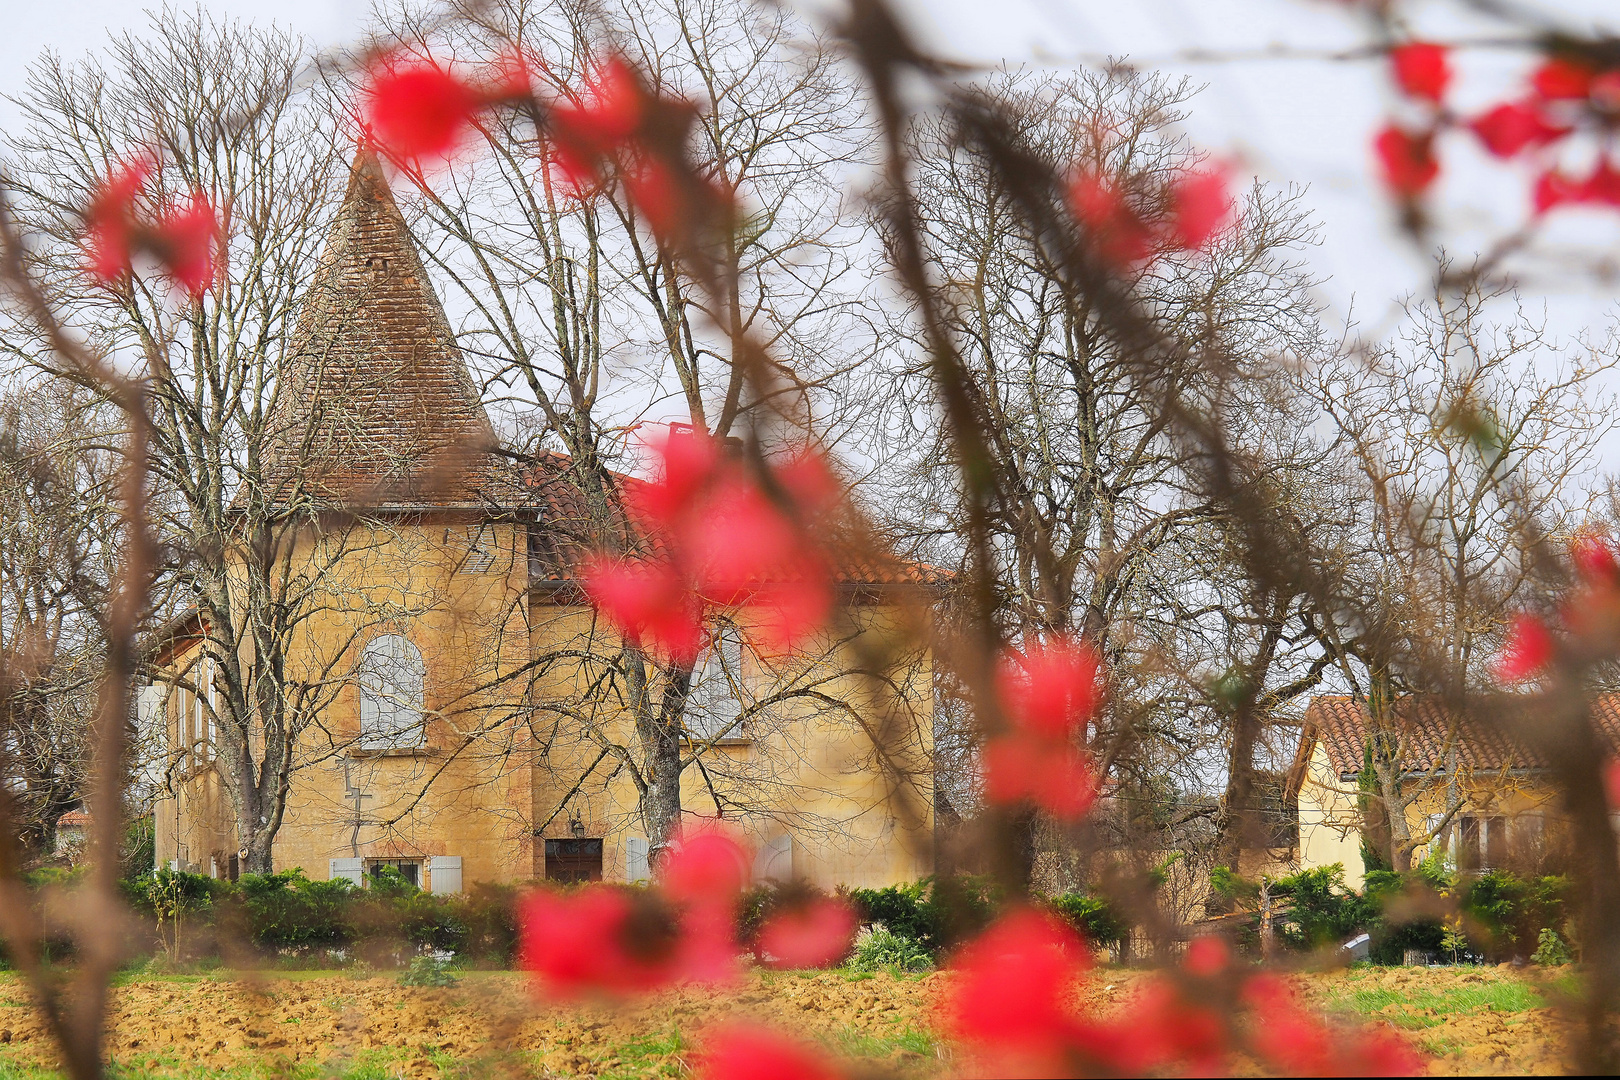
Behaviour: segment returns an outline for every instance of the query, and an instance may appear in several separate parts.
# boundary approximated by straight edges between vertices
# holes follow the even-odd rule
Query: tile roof
[[[1467,716],[1452,721],[1436,699],[1412,699],[1402,700],[1396,707],[1396,720],[1406,740],[1406,768],[1417,772],[1442,767],[1454,742],[1460,766],[1477,770],[1540,769],[1548,766],[1544,757],[1499,727]],[[1369,714],[1360,702],[1348,696],[1325,696],[1312,699],[1305,717],[1306,737],[1320,740],[1336,773],[1342,776],[1359,773],[1364,764]],[[1592,701],[1592,714],[1600,740],[1611,753],[1620,753],[1620,694],[1599,694]]]
[[[452,332],[375,156],[363,149],[355,161],[344,200],[331,225],[324,254],[305,291],[300,316],[271,423],[267,476],[276,502],[291,498],[296,487],[317,498],[353,505],[454,504],[480,501],[505,475],[490,451],[495,439],[474,380],[453,341]]]
[[[580,561],[591,552],[603,546],[604,532],[623,529],[624,518],[620,517],[605,529],[598,513],[593,513],[577,479],[573,460],[565,454],[545,453],[521,475],[528,504],[536,510],[540,527],[536,532],[531,570],[535,580],[564,583],[576,580]],[[858,544],[848,536],[835,533],[822,539],[833,566],[833,583],[846,586],[939,586],[947,576],[933,568]],[[647,482],[614,472],[615,495],[619,514],[627,514],[647,557],[661,553],[657,530],[638,520],[636,491]]]

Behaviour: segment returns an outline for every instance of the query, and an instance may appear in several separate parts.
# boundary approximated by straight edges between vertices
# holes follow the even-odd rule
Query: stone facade
[[[394,865],[434,892],[581,873],[617,881],[645,876],[646,845],[626,748],[635,746],[632,717],[603,687],[603,661],[616,644],[553,554],[566,545],[566,459],[551,459],[523,474],[491,454],[491,427],[380,170],[362,157],[306,300],[285,392],[275,410],[269,489],[276,500],[316,499],[332,509],[300,539],[295,559],[317,569],[289,678],[326,694],[316,722],[302,732],[274,866],[357,878],[380,865]],[[897,595],[928,586],[911,570],[863,565],[841,574],[839,615],[832,630],[788,655],[768,655],[754,646],[739,615],[740,669],[724,675],[752,716],[731,738],[687,746],[702,764],[686,769],[682,804],[692,813],[727,818],[756,845],[758,876],[871,886],[915,879],[931,870],[933,688],[928,656],[912,654],[891,673],[895,694],[880,694],[860,675],[865,645],[894,633]],[[224,875],[234,866],[234,825],[209,744],[208,724],[188,693],[176,689],[157,704],[170,736],[169,791],[155,809],[158,863]],[[201,670],[195,626],[172,633],[156,660],[171,670]],[[882,725],[899,770],[878,768],[868,730]]]

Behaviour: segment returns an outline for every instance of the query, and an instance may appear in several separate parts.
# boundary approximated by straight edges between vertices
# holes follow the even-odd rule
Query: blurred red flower
[[[1077,820],[1089,810],[1096,796],[1096,779],[1086,753],[1074,744],[1099,704],[1098,659],[1091,646],[1059,638],[1031,647],[1025,654],[1009,653],[998,669],[997,690],[1009,729],[990,738],[981,752],[984,798],[998,805],[1033,804],[1063,820]]]
[[[1092,173],[1080,173],[1073,182],[1070,191],[1071,208],[1077,219],[1084,227],[1091,245],[1101,258],[1119,268],[1143,260],[1151,251],[1153,238],[1150,231],[1116,185]]]
[[[704,1080],[838,1080],[843,1074],[826,1056],[810,1046],[760,1027],[736,1024],[712,1029],[702,1035],[695,1065],[695,1076]]]
[[[1537,213],[1543,213],[1562,205],[1584,201],[1586,193],[1586,184],[1555,170],[1549,170],[1539,175],[1532,190],[1532,202]]]
[[[1426,1062],[1399,1036],[1382,1029],[1355,1029],[1337,1032],[1299,1006],[1285,981],[1276,975],[1260,974],[1248,978],[1241,995],[1254,1020],[1248,1043],[1258,1056],[1284,1074],[1326,1076],[1411,1076],[1426,1072]]]
[[[1174,186],[1170,237],[1177,247],[1188,250],[1200,248],[1230,219],[1233,204],[1229,192],[1229,175],[1225,167],[1212,167],[1184,173]]]
[[[1081,1031],[1067,1003],[1075,981],[1089,966],[1089,957],[1079,936],[1054,917],[1029,909],[1019,909],[1005,915],[959,953],[952,964],[959,974],[944,1005],[953,1036],[1036,1063],[1060,1067]]]
[[[704,643],[702,608],[686,582],[666,563],[651,561],[632,562],[597,556],[587,559],[580,572],[587,599],[634,645],[660,652],[683,666],[693,663]]]
[[[218,218],[205,193],[195,192],[185,207],[164,217],[153,234],[152,244],[159,259],[167,268],[170,275],[193,296],[199,295],[217,280],[220,267],[219,258],[221,239]]]
[[[1514,157],[1527,148],[1544,145],[1568,134],[1571,129],[1554,124],[1532,103],[1505,103],[1494,108],[1471,121],[1469,125],[1491,154],[1503,158]]]
[[[487,104],[486,94],[429,60],[392,54],[379,59],[370,70],[365,91],[367,130],[380,148],[399,160],[443,157],[456,149],[471,130],[477,113]]]
[[[1432,184],[1439,174],[1439,165],[1433,154],[1433,136],[1431,132],[1411,133],[1392,125],[1385,128],[1375,139],[1375,150],[1383,169],[1385,182],[1396,195],[1409,199],[1418,196]]]
[[[1588,585],[1605,588],[1620,586],[1620,564],[1610,546],[1599,536],[1585,534],[1576,538],[1571,547],[1571,557],[1578,574]]]
[[[1411,42],[1391,49],[1390,56],[1396,80],[1403,92],[1412,97],[1424,99],[1437,104],[1441,101],[1452,77],[1448,48],[1437,44],[1424,42]]]
[[[1506,682],[1522,681],[1538,674],[1546,668],[1553,655],[1555,644],[1551,633],[1544,622],[1535,616],[1521,613],[1513,619],[1505,649],[1495,666],[1496,677]]]
[[[673,844],[661,873],[663,891],[676,903],[704,905],[735,903],[748,877],[749,860],[746,852],[736,841],[714,828],[694,829]]]
[[[1620,813],[1620,759],[1612,759],[1605,763],[1603,770],[1603,775],[1607,800],[1611,809]]]
[[[554,104],[550,113],[551,130],[558,159],[578,183],[587,184],[601,177],[604,158],[614,153],[638,132],[648,111],[649,101],[634,70],[618,56],[596,66],[586,80],[584,92],[577,103]]]
[[[148,163],[137,161],[115,171],[92,195],[85,215],[87,236],[86,241],[90,273],[102,283],[112,283],[131,271],[136,227],[135,202],[151,171]]]
[[[799,454],[780,475],[773,469],[769,482],[795,502],[788,507],[771,498],[741,462],[727,457],[705,432],[673,433],[656,449],[661,458],[660,476],[653,482],[633,485],[628,494],[632,520],[647,531],[652,553],[630,564],[598,556],[587,564],[587,591],[596,607],[634,641],[643,641],[683,663],[690,663],[702,648],[704,610],[710,606],[746,608],[752,615],[751,633],[765,646],[787,650],[824,625],[833,608],[832,567],[804,526],[827,512],[836,498],[827,485],[832,471],[814,455]]]
[[[1097,684],[1100,662],[1095,651],[1089,644],[1072,642],[1061,636],[1033,646],[1022,654],[1010,653],[1005,656],[998,672],[997,688],[1010,721],[1023,731],[1046,738],[1066,739],[1074,735],[1094,714],[1100,698]]]
[[[573,998],[585,993],[623,994],[653,989],[675,976],[678,928],[673,919],[657,908],[653,897],[599,884],[569,895],[538,889],[521,899],[516,910],[519,929],[518,966],[536,976],[542,994]]]
[[[119,168],[92,196],[85,214],[87,268],[93,279],[108,285],[131,273],[135,257],[143,253],[153,258],[166,274],[195,298],[218,279],[222,238],[218,217],[205,193],[195,191],[182,207],[168,207],[154,223],[140,214],[136,201],[154,169],[149,162],[137,161]]]
[[[1535,92],[1541,99],[1549,101],[1568,100],[1583,100],[1589,96],[1593,79],[1596,73],[1589,65],[1563,57],[1552,57],[1542,63],[1531,76],[1531,84]]]
[[[848,952],[857,930],[856,916],[848,905],[838,900],[820,897],[779,912],[765,923],[758,935],[758,951],[770,966],[782,968],[818,968],[841,961]]]

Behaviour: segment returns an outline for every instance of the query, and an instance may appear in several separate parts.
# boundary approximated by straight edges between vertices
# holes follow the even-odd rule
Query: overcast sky
[[[1423,287],[1429,268],[1392,228],[1391,212],[1377,190],[1367,145],[1391,102],[1377,62],[1295,58],[1189,62],[1180,55],[1192,48],[1225,52],[1341,50],[1362,40],[1365,30],[1344,0],[902,0],[923,37],[936,49],[965,61],[1053,67],[1110,55],[1190,75],[1208,87],[1195,102],[1188,128],[1200,144],[1270,182],[1303,185],[1323,224],[1323,244],[1310,255],[1335,321],[1352,313],[1362,330],[1376,335],[1389,325],[1395,297]],[[7,10],[0,50],[0,94],[17,93],[25,65],[47,47],[72,57],[100,45],[110,29],[145,26],[141,6],[126,0],[73,0],[56,4],[1,0]],[[1446,149],[1447,161],[1478,166],[1448,169],[1448,183],[1472,185],[1445,190],[1446,204],[1458,207],[1460,253],[1467,257],[1470,239],[1511,223],[1523,210],[1524,180],[1490,163],[1468,160],[1472,148],[1462,140]],[[350,41],[364,29],[367,0],[206,0],[217,13],[280,22],[324,47]],[[1526,279],[1527,300],[1548,305],[1554,328],[1567,336],[1605,322],[1613,308],[1613,283],[1558,274]],[[1456,99],[1470,108],[1499,98],[1525,61],[1516,55],[1484,53],[1465,56]],[[1620,245],[1620,221],[1578,212],[1561,225],[1576,244]],[[1458,21],[1455,2],[1436,0],[1416,7],[1421,32],[1455,38],[1476,29]],[[1615,18],[1615,0],[1548,0],[1565,17]],[[15,121],[15,109],[0,102],[0,128]]]

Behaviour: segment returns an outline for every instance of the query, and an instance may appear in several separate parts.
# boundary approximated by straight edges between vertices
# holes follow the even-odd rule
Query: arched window
[[[361,732],[360,745],[362,749],[393,749],[420,746],[424,736],[423,723],[425,666],[420,651],[402,635],[383,635],[372,640],[365,648],[358,669]]]

